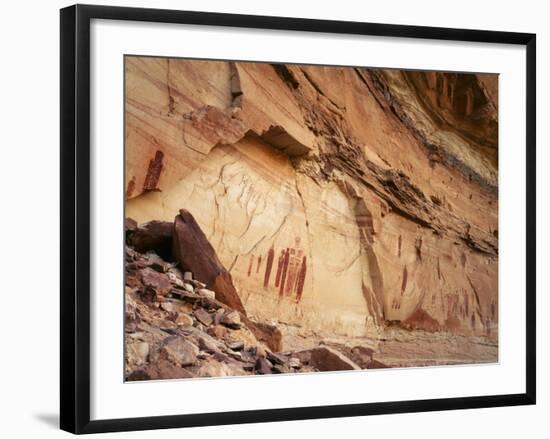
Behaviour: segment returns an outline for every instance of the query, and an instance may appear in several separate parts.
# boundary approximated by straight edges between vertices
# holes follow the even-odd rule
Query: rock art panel
[[[489,75],[419,72],[377,69],[223,62],[126,57],[126,214],[141,224],[154,220],[171,222],[182,207],[191,213],[231,278],[245,312],[259,321],[299,325],[317,333],[375,337],[393,324],[419,331],[485,336],[497,340],[498,323],[498,77]]]

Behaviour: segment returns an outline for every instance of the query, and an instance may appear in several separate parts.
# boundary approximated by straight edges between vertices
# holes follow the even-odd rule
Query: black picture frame
[[[60,10],[60,67],[61,109],[60,113],[61,149],[61,223],[61,275],[60,424],[62,429],[76,434],[276,421],[412,412],[417,412],[535,404],[536,398],[536,299],[535,295],[536,281],[536,190],[535,186],[536,136],[536,34],[352,22],[150,9],[76,5]],[[526,157],[527,161],[526,236],[526,393],[485,396],[277,409],[97,420],[90,420],[90,150],[90,23],[91,19],[119,20],[300,31],[473,42],[521,45],[526,47]]]

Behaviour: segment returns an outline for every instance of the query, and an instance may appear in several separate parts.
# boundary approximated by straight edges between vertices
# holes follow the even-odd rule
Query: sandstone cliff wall
[[[497,76],[370,69],[127,57],[126,62],[126,214],[141,223],[152,219],[171,221],[182,207],[192,212],[225,267],[229,270],[248,313],[266,320],[273,319],[301,325],[317,331],[356,335],[374,334],[390,321],[413,327],[496,336],[498,325],[498,101]]]

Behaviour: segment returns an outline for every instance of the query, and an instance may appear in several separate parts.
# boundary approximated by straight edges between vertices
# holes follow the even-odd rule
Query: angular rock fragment
[[[201,364],[196,374],[200,377],[222,377],[226,376],[231,375],[231,369],[227,365],[223,363],[213,359],[209,359],[201,363]]]
[[[367,368],[370,369],[377,369],[384,368],[388,368],[391,367],[375,359],[373,359],[369,364]]]
[[[214,323],[215,325],[219,325],[221,322],[223,316],[226,311],[224,308],[220,308],[216,310],[214,314]],[[208,303],[206,307],[210,309],[216,309],[213,307],[211,307],[209,303]]]
[[[209,326],[213,323],[213,319],[212,315],[203,309],[199,307],[194,313],[195,318],[201,323],[207,327]]]
[[[199,349],[210,353],[215,353],[220,351],[220,344],[213,338],[208,335],[204,334],[201,335],[197,337]]]
[[[311,350],[311,357],[309,363],[321,371],[357,370],[361,370],[361,367],[344,355],[331,347],[325,346],[321,346]]]
[[[150,267],[157,271],[162,273],[166,273],[170,280],[172,280],[173,273],[167,273],[170,268],[171,268],[171,264],[166,262],[155,253],[152,251],[145,254],[146,259]]]
[[[128,381],[142,381],[154,379],[143,369],[135,369],[126,374],[126,380]]]
[[[199,348],[193,344],[179,336],[171,336],[165,340],[161,350],[167,357],[167,359],[180,366],[188,366],[195,363],[199,352]]]
[[[158,254],[168,259],[171,255],[173,224],[169,222],[154,220],[141,225],[133,230],[128,234],[127,243],[138,251],[142,253],[153,250]]]
[[[266,357],[271,363],[281,365],[285,365],[287,362],[286,358],[281,355],[276,354],[270,351],[266,351]]]
[[[290,357],[288,363],[289,367],[291,367],[295,369],[297,369],[301,368],[302,365],[300,359],[296,357]]]
[[[176,276],[173,272],[168,272],[167,275],[170,281],[175,285],[182,288],[185,288],[185,285],[181,279]]]
[[[148,364],[146,368],[143,371],[148,380],[175,379],[192,378],[196,375],[186,369],[175,364],[169,361],[160,359],[158,362]]]
[[[207,285],[204,283],[195,279],[192,279],[188,281],[196,288],[201,289],[206,287]]]
[[[211,326],[207,329],[207,333],[213,337],[217,337],[215,338],[221,339],[225,337],[227,333],[227,329],[224,327],[220,325],[216,324],[217,325]]]
[[[244,314],[246,314],[239,296],[233,284],[231,276],[219,260],[214,249],[189,211],[181,209],[179,215],[175,217],[174,228],[173,253],[176,259],[184,269],[192,272],[195,277],[206,283],[208,287],[216,292],[216,298],[222,302]]]
[[[135,230],[138,226],[136,221],[134,219],[130,218],[125,218],[124,223],[124,228],[125,232],[131,232]]]
[[[141,276],[141,280],[143,284],[147,287],[152,288],[158,295],[163,296],[169,293],[172,289],[172,285],[170,281],[167,276],[156,271],[150,268],[145,268],[140,271]]]
[[[162,302],[160,306],[164,310],[171,313],[176,312],[177,308],[178,307],[171,302]]]
[[[145,287],[139,290],[138,289],[138,294],[141,300],[146,303],[150,304],[157,305],[159,300],[163,299],[162,298],[158,296],[156,290],[153,288],[149,287]]]
[[[244,342],[240,341],[236,341],[228,343],[228,347],[233,350],[238,351],[243,350],[244,348]]]
[[[186,289],[171,289],[170,291],[170,295],[174,297],[178,298],[182,300],[193,304],[199,301],[200,301],[200,296],[192,292],[190,292]]]
[[[264,358],[258,358],[256,361],[255,365],[255,369],[258,374],[271,374],[273,365],[266,359]]]
[[[240,316],[238,312],[236,311],[231,311],[231,312],[223,314],[221,318],[221,323],[224,325],[233,329],[238,329],[242,326]]]
[[[134,366],[142,366],[147,362],[147,358],[149,354],[149,344],[145,342],[138,342],[130,342],[126,343],[126,360],[129,365]]]
[[[131,295],[134,291],[126,286],[125,314],[125,324],[135,324],[140,323],[141,319],[139,315],[139,311],[137,306]]]
[[[215,298],[215,292],[211,290],[204,288],[202,288],[198,290],[198,294],[203,297],[208,298],[214,300]]]
[[[187,291],[193,293],[194,291],[194,290],[193,286],[187,283],[184,283],[183,288]]]
[[[274,325],[266,323],[259,322],[255,322],[247,318],[243,318],[243,322],[247,327],[253,333],[257,340],[265,344],[270,349],[274,352],[278,352],[282,350],[282,334],[280,330]]]
[[[272,373],[280,374],[284,374],[292,372],[292,370],[285,364],[275,364],[272,368]]]
[[[368,368],[373,359],[373,354],[376,352],[372,348],[365,346],[357,346],[351,349],[351,359],[359,365],[362,369]]]
[[[193,318],[187,314],[181,313],[177,316],[176,320],[176,324],[177,324],[181,326],[192,326],[194,322]]]
[[[241,362],[243,358],[241,352],[235,351],[229,349],[229,350],[226,351],[226,354],[231,358],[240,362]]]

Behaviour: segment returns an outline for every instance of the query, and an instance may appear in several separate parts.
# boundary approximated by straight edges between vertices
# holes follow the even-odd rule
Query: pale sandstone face
[[[312,67],[128,57],[126,63],[126,215],[140,223],[154,219],[172,221],[181,207],[190,210],[231,275],[248,313],[267,321],[273,319],[300,325],[323,334],[376,335],[387,321],[400,321],[417,328],[434,321],[441,328],[460,333],[489,334],[495,338],[498,327],[497,275],[498,271],[498,241],[496,77],[466,75],[456,78],[443,74],[326,67]]]

